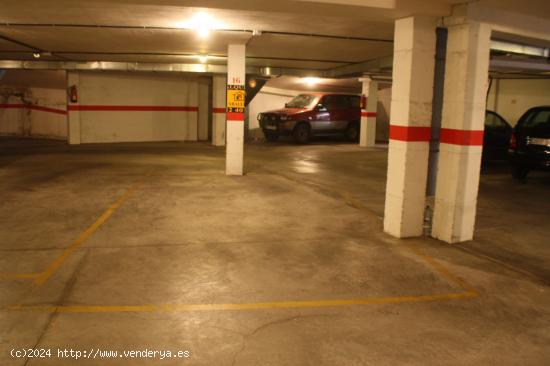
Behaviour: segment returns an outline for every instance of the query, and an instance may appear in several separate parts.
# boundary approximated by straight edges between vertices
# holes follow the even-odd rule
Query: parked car
[[[312,136],[341,134],[351,141],[356,141],[359,137],[360,120],[361,116],[360,97],[356,95],[352,95],[321,93],[299,94],[289,102],[285,104],[285,108],[261,113],[257,116],[267,141],[276,141],[280,136],[291,135],[297,143],[307,143]]]
[[[486,114],[484,130],[483,155],[483,160],[503,160],[507,159],[509,144],[513,129],[505,119],[495,112],[487,110]]]
[[[550,171],[550,106],[542,106],[529,109],[519,120],[513,132],[510,143],[510,148],[509,152],[512,165],[512,173],[515,178],[520,179],[525,179],[530,170],[543,170]]]

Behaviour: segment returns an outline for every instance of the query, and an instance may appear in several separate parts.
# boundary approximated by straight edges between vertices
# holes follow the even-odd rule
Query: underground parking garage
[[[550,200],[550,31],[550,7],[545,1],[495,1],[285,0],[277,2],[156,0],[0,2],[0,365],[439,365],[546,365],[550,356],[550,251],[548,247]]]

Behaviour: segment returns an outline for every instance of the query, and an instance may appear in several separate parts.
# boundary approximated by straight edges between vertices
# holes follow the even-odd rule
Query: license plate
[[[277,128],[276,126],[272,125],[266,125],[265,128],[271,130],[276,130]]]

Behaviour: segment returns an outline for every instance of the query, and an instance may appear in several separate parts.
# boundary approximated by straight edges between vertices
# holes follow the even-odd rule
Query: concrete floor
[[[0,332],[0,365],[131,364],[200,365],[546,365],[550,357],[550,250],[549,245],[550,177],[536,173],[523,185],[511,179],[504,164],[487,165],[481,180],[476,241],[452,246],[427,238],[397,240],[381,232],[387,152],[383,147],[370,149],[328,141],[301,147],[283,143],[246,146],[246,177],[224,176],[224,150],[203,144],[165,143],[67,146],[58,142],[4,139],[0,141]],[[108,350],[189,350],[190,358],[151,358],[83,359],[57,358],[57,348],[83,351]],[[13,348],[52,349],[52,358],[11,358]]]

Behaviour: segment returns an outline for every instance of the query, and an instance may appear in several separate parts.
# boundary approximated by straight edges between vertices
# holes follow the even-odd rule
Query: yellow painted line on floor
[[[67,259],[71,253],[86,241],[101,225],[107,221],[110,217],[133,192],[137,189],[141,182],[138,182],[130,187],[111,205],[104,211],[100,217],[77,237],[75,241],[70,244],[49,266],[34,279],[33,284],[35,286],[39,286],[46,282],[62,264]]]
[[[407,247],[415,254],[420,257],[426,262],[437,272],[446,278],[451,282],[456,284],[466,291],[468,293],[472,293],[477,294],[477,291],[465,280],[453,274],[447,269],[432,257],[422,251],[412,244],[408,244]]]
[[[476,297],[478,293],[466,292],[456,293],[434,295],[410,296],[388,297],[378,297],[358,299],[323,300],[301,301],[291,301],[230,304],[197,304],[131,305],[109,306],[69,305],[65,306],[45,305],[18,305],[8,306],[6,310],[17,311],[49,312],[68,313],[105,313],[128,312],[186,312],[209,311],[228,311],[295,308],[307,308],[336,307],[360,305],[392,304],[430,302],[459,299],[463,299]]]
[[[33,279],[39,276],[42,273],[0,273],[0,280],[26,280]]]

